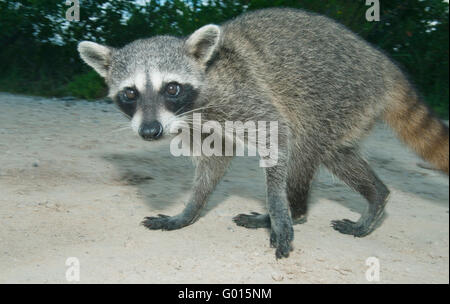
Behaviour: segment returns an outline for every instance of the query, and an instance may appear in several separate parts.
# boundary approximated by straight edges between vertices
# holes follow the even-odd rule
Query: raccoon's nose
[[[163,132],[163,128],[161,124],[157,121],[152,121],[154,122],[146,123],[142,124],[138,132],[141,137],[145,140],[154,140],[160,138]]]

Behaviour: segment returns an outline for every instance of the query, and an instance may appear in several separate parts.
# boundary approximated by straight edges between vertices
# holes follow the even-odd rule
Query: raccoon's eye
[[[173,82],[168,84],[167,83],[166,90],[166,94],[171,97],[176,97],[180,94],[181,90],[182,89],[180,84]]]
[[[123,92],[123,98],[125,102],[133,102],[137,99],[138,95],[138,93],[135,89],[131,88],[126,88]]]

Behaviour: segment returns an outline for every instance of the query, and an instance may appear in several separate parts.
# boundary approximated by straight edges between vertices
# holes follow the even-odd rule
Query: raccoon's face
[[[201,93],[205,80],[205,69],[218,48],[220,37],[220,28],[215,25],[207,25],[198,30],[187,39],[164,36],[135,41],[120,49],[116,49],[87,41],[81,42],[78,47],[82,59],[104,77],[109,87],[109,95],[125,115],[131,119],[131,127],[145,140],[155,140],[169,134],[177,133],[181,126],[180,122],[188,121],[187,115],[202,105]]]

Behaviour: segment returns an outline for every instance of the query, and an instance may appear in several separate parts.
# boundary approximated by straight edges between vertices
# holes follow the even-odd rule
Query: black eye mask
[[[133,101],[127,100],[124,94],[123,90],[118,93],[114,99],[115,104],[119,107],[122,112],[130,118],[135,114],[136,110],[136,104],[137,104],[136,100]]]
[[[171,97],[167,95],[164,95],[165,101],[165,106],[167,110],[177,115],[179,115],[188,111],[192,110],[195,101],[198,95],[198,91],[191,85],[185,83],[182,87],[181,91],[177,97]]]

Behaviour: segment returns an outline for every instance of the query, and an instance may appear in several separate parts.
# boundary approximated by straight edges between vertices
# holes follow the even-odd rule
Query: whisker
[[[131,129],[131,127],[129,126],[125,127],[124,127],[116,129],[111,131],[113,133],[120,132],[122,131]]]
[[[176,118],[183,117],[183,116],[196,111],[207,109],[210,108],[219,107],[222,105],[209,105],[202,107],[191,110],[180,114],[181,115],[176,116]]]

